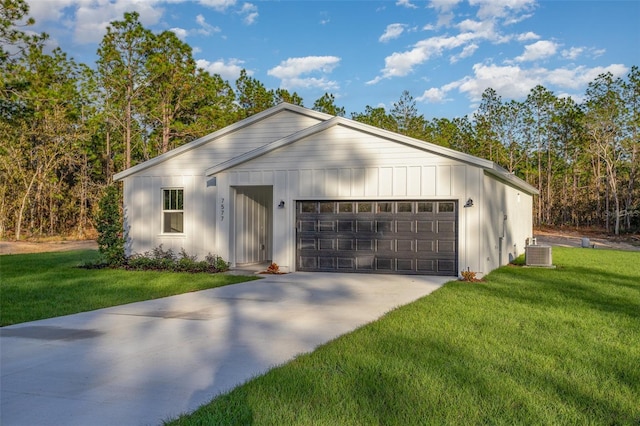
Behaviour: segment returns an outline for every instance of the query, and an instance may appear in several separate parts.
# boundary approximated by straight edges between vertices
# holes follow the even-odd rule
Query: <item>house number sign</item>
[[[225,207],[224,203],[225,199],[223,198],[221,198],[220,211],[220,220],[221,222],[224,221],[224,215]]]

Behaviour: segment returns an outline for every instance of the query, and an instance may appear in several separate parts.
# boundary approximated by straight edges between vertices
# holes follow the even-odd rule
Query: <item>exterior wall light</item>
[[[284,208],[285,206],[285,201],[283,200],[282,199],[278,205],[278,208]]]
[[[466,208],[475,206],[474,205],[473,201],[470,197],[466,202],[464,206]]]

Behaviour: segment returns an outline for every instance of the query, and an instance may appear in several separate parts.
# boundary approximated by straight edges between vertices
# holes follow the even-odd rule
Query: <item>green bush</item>
[[[105,193],[99,202],[99,210],[96,219],[96,225],[98,233],[97,241],[99,246],[99,251],[103,257],[106,264],[110,266],[119,266],[123,264],[125,260],[124,247],[125,241],[124,237],[121,207],[121,196],[119,187],[115,185],[110,185],[105,189]]]
[[[149,270],[196,273],[206,272],[212,273],[227,271],[230,265],[219,256],[209,253],[203,261],[198,261],[196,255],[189,255],[183,248],[177,256],[172,249],[164,250],[161,245],[149,251],[139,254],[134,254],[127,259],[124,266],[128,269],[137,270]]]

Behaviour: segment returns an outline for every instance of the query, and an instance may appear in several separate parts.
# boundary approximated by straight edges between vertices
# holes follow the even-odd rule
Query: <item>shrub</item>
[[[120,266],[125,262],[124,247],[125,239],[124,241],[123,225],[121,209],[121,199],[119,186],[111,185],[105,189],[105,193],[99,202],[99,210],[96,217],[96,226],[98,233],[97,241],[99,246],[99,251],[103,257],[106,264],[110,266]]]
[[[182,248],[178,256],[170,249],[165,251],[161,245],[149,251],[139,254],[134,254],[128,258],[125,265],[127,269],[140,270],[151,270],[181,272],[200,273],[205,272],[212,273],[227,271],[230,265],[219,256],[209,253],[203,261],[197,261],[197,255],[190,255]]]
[[[476,277],[476,272],[475,272],[468,270],[467,271],[463,271],[461,272],[462,278],[463,281],[470,282],[477,282],[481,281]]]

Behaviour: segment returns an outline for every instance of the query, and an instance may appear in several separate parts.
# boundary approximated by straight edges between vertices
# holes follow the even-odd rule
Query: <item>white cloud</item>
[[[277,66],[268,71],[268,74],[281,79],[292,78],[299,75],[317,71],[325,73],[329,73],[337,66],[340,61],[340,58],[333,56],[307,56],[309,57],[292,58],[288,59]]]
[[[75,26],[74,37],[75,42],[81,44],[99,43],[106,32],[107,25],[108,27],[112,21],[123,21],[125,12],[137,12],[141,23],[146,27],[154,25],[158,23],[164,13],[164,9],[155,2],[131,2],[127,0],[117,0],[113,2],[109,2],[90,0],[75,0],[67,2],[65,7],[71,7],[76,6],[75,11],[75,16],[69,18]],[[54,4],[61,4],[61,1]],[[40,2],[31,2],[37,4]]]
[[[206,20],[202,14],[198,14],[196,17],[196,23],[201,27],[195,31],[200,35],[204,35],[206,36],[211,34],[212,33],[218,33],[222,30],[218,27],[213,26],[206,22]]]
[[[574,60],[583,54],[585,50],[583,47],[571,47],[571,48],[563,50],[561,53],[562,57],[566,59],[573,60]]]
[[[397,6],[400,6],[413,9],[417,9],[418,7],[410,2],[410,0],[397,0],[396,3]]]
[[[46,1],[38,0],[28,0],[29,8],[29,15],[35,19],[37,23],[42,23],[47,21],[60,22],[64,17],[64,10],[66,7],[73,6],[77,3],[77,0],[50,0]]]
[[[528,33],[523,33],[516,36],[517,41],[523,42],[533,40],[537,40],[541,37],[540,36],[533,32],[526,32]]]
[[[457,4],[461,2],[461,0],[431,0],[429,3],[429,7],[441,13],[449,12],[457,6]]]
[[[446,97],[447,93],[443,89],[437,88],[431,88],[424,91],[422,95],[416,98],[417,101],[421,102],[434,103],[432,104],[439,103],[443,103],[446,101]]]
[[[173,32],[178,38],[184,41],[186,38],[188,34],[188,31],[184,29],[180,28],[172,28],[168,30],[172,32]]]
[[[255,23],[259,15],[257,6],[253,4],[249,3],[244,3],[241,9],[238,13],[244,16],[243,20],[246,25],[251,25]]]
[[[474,75],[453,82],[441,88],[445,92],[456,88],[462,93],[466,94],[472,102],[480,102],[482,94],[487,88],[491,88],[504,98],[519,100],[525,98],[535,86],[540,85],[544,86],[551,90],[558,90],[564,93],[571,91],[581,91],[600,74],[610,72],[616,77],[623,76],[628,72],[628,68],[621,64],[613,64],[609,66],[589,68],[582,66],[567,68],[548,69],[540,67],[528,69],[522,68],[516,65],[501,66],[490,64],[477,64],[473,66]]]
[[[386,42],[390,40],[398,38],[404,31],[407,25],[398,23],[393,24],[389,24],[386,29],[383,35],[379,39],[380,42]]]
[[[236,0],[199,0],[199,3],[204,6],[213,8],[218,11],[224,11],[230,8],[236,4]]]
[[[200,59],[196,60],[197,67],[205,70],[212,74],[219,74],[224,80],[235,81],[239,76],[243,68],[244,61],[235,58],[231,58],[226,61],[223,59],[218,59],[217,61],[211,62],[204,59]],[[253,75],[253,71],[246,70],[249,76]]]
[[[453,55],[450,59],[450,63],[455,63],[462,59],[472,56],[473,54],[479,47],[477,44],[469,44],[463,48],[462,52],[457,55]]]
[[[334,90],[338,88],[338,84],[334,81],[330,81],[323,76],[319,78],[315,77],[301,77],[304,75],[317,73],[324,74],[330,73],[340,63],[340,58],[333,56],[307,56],[309,57],[291,58],[282,62],[277,66],[269,70],[266,74],[281,79],[281,87],[294,88],[298,87],[303,88],[321,88],[325,90]]]
[[[558,44],[551,41],[541,40],[529,45],[525,46],[525,50],[523,54],[514,59],[519,62],[533,61],[541,59],[555,55],[558,49]]]
[[[450,50],[462,46],[477,37],[472,33],[463,33],[456,36],[448,37],[441,36],[429,38],[416,43],[411,50],[403,52],[396,52],[385,58],[385,66],[382,70],[382,75],[366,83],[369,84],[374,84],[385,78],[398,77],[405,76],[412,72],[413,68],[418,65],[423,63],[433,57],[441,55],[444,50]]]
[[[508,23],[513,23],[517,22],[523,18],[529,16],[528,12],[532,10],[536,5],[536,0],[469,0],[469,4],[472,6],[477,6],[478,8],[477,16],[482,20],[487,19],[495,19],[499,18],[506,21]]]

